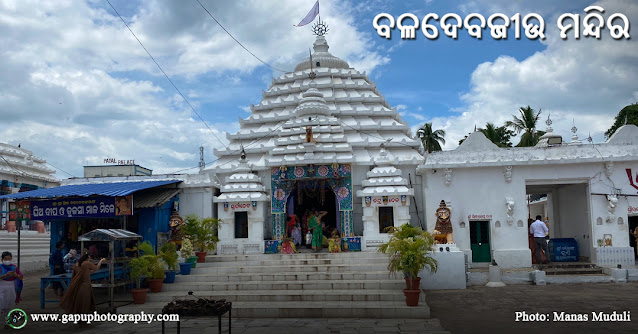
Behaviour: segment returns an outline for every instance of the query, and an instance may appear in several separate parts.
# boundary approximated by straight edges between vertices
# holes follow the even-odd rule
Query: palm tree
[[[442,151],[441,144],[445,145],[445,140],[444,138],[446,134],[444,130],[439,129],[433,131],[432,127],[432,123],[426,123],[417,130],[417,137],[421,139],[423,146],[428,153],[431,153],[437,151]]]
[[[540,116],[541,110],[537,112],[529,106],[518,108],[522,118],[513,115],[513,121],[507,121],[504,126],[512,128],[518,133],[524,132],[521,137],[518,147],[524,147],[535,146],[544,132],[536,131],[536,126]]]
[[[488,139],[498,146],[501,147],[510,147],[513,145],[510,141],[510,137],[514,135],[513,131],[509,130],[504,126],[498,127],[493,124],[488,122],[485,127],[478,130],[483,133],[486,137]]]

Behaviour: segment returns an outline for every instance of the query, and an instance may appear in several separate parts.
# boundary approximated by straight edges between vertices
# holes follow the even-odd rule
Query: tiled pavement
[[[232,322],[232,333],[239,334],[285,334],[292,333],[315,334],[355,334],[359,333],[374,334],[396,333],[409,334],[450,334],[443,330],[438,320],[434,319],[421,320],[409,319],[383,319],[379,320],[371,319],[239,319]],[[74,331],[84,334],[157,334],[161,333],[161,323],[143,324],[119,324],[104,323],[82,330],[73,325],[69,325],[64,332]],[[192,318],[182,321],[180,334],[209,334],[218,333],[218,324],[217,319]],[[166,333],[177,333],[176,323],[166,323]],[[222,318],[222,333],[228,333],[228,318]]]

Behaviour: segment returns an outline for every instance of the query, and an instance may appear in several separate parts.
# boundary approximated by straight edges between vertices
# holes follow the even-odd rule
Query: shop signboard
[[[30,201],[17,201],[9,203],[9,220],[12,221],[31,220],[30,205]]]
[[[31,201],[31,209],[32,219],[37,220],[49,220],[75,218],[103,218],[132,215],[132,195],[117,197],[100,196],[98,197],[79,197],[51,200]]]

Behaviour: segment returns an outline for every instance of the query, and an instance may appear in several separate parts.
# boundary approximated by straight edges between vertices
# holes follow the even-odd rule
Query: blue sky
[[[489,121],[501,125],[526,104],[552,114],[555,130],[568,140],[574,122],[581,138],[591,134],[597,142],[604,141],[603,134],[623,106],[638,101],[638,85],[634,82],[638,67],[636,41],[613,41],[605,28],[602,40],[586,39],[564,41],[557,37],[556,17],[569,11],[582,14],[586,6],[596,4],[606,9],[605,15],[619,11],[638,23],[638,4],[631,0],[569,1],[515,1],[502,0],[322,1],[321,17],[331,27],[327,38],[332,52],[360,70],[366,70],[379,89],[414,129],[426,121],[447,132],[445,149],[452,149],[465,134]],[[68,0],[52,2],[30,1],[3,1],[0,5],[0,42],[7,47],[0,60],[5,65],[0,71],[0,136],[3,142],[23,146],[74,176],[82,175],[82,165],[100,163],[104,158],[131,159],[161,174],[197,166],[199,145],[205,145],[207,162],[214,160],[213,149],[223,147],[180,97],[108,5],[102,0]],[[247,118],[247,106],[259,103],[273,76],[281,75],[258,62],[231,40],[195,1],[139,1],[110,0],[129,25],[217,135],[225,141],[225,132],[238,130],[238,117]],[[312,0],[238,1],[202,0],[205,6],[240,41],[261,58],[278,68],[289,69],[305,57],[314,40],[310,27],[294,28],[316,1]],[[541,13],[547,24],[545,41],[515,40],[495,41],[486,27],[482,41],[473,38],[462,29],[456,41],[442,34],[437,40],[427,40],[419,30],[416,40],[402,41],[396,28],[390,41],[378,36],[372,24],[373,17],[384,11],[396,17],[409,11],[421,19],[428,13],[465,15],[476,12],[487,16],[501,12],[507,15]],[[59,171],[58,178],[69,177]]]

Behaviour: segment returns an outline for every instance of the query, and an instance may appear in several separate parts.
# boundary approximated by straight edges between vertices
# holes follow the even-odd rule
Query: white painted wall
[[[213,197],[214,195],[212,187],[199,187],[195,188],[183,188],[181,193],[179,195],[179,212],[182,217],[186,217],[187,215],[192,214],[205,218],[217,218],[217,214],[213,212]]]
[[[270,202],[257,202],[257,208],[253,210],[251,202],[230,203],[227,212],[224,208],[223,203],[219,203],[218,214],[220,221],[218,232],[218,236],[220,240],[218,244],[218,254],[243,254],[264,253],[265,244],[264,241],[264,233],[265,209],[269,208]],[[235,238],[235,212],[247,212],[248,220],[248,238]],[[236,209],[232,207],[237,205]]]
[[[637,194],[636,189],[630,186],[625,169],[632,168],[634,175],[638,172],[638,162],[616,162],[610,177],[606,176],[603,161],[574,164],[558,163],[539,165],[513,166],[511,182],[506,182],[503,172],[503,166],[482,166],[452,169],[452,182],[448,185],[444,183],[444,169],[423,169],[425,199],[424,204],[429,231],[433,231],[435,224],[435,212],[441,200],[449,201],[452,213],[451,220],[453,226],[455,243],[471,257],[469,234],[468,215],[491,215],[491,218],[479,218],[475,220],[490,220],[492,256],[502,268],[527,267],[531,266],[531,255],[528,247],[526,185],[548,185],[582,183],[589,186],[589,191],[580,190],[588,209],[570,209],[572,200],[563,199],[562,206],[558,190],[548,194],[548,216],[550,216],[550,229],[562,236],[567,233],[580,234],[581,249],[590,251],[595,258],[596,239],[608,233],[613,235],[613,246],[626,249],[629,245],[627,217],[629,202],[635,199],[630,197],[620,197],[615,214],[624,223],[620,224],[617,218],[614,223],[607,223],[607,201],[605,196],[587,194],[592,193],[611,193],[614,184],[624,194]],[[567,222],[567,231],[561,231],[561,221],[569,219],[570,211],[585,223],[577,229],[571,227]],[[505,202],[505,197],[512,197],[515,203],[514,224],[508,226]],[[566,190],[565,196],[574,196],[576,189]],[[602,216],[602,224],[598,226],[595,220]],[[496,221],[500,222],[501,228],[496,227]],[[560,211],[564,217],[555,216]],[[461,222],[465,223],[465,228],[460,227]],[[551,224],[559,224],[557,228]],[[580,214],[573,211],[580,210]]]

